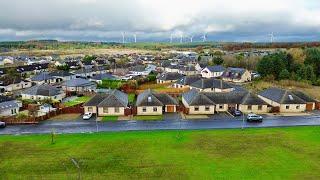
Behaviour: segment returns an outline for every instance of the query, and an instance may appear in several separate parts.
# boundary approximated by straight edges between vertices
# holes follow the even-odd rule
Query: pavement
[[[311,115],[302,117],[300,116],[290,116],[282,117],[264,115],[264,121],[261,123],[250,123],[243,121],[243,117],[233,117],[225,115],[213,116],[208,119],[183,120],[178,112],[173,114],[166,114],[163,121],[133,121],[97,122],[92,119],[88,121],[47,121],[43,121],[36,125],[21,125],[7,126],[6,128],[0,129],[0,134],[4,135],[37,134],[45,134],[54,132],[59,134],[64,133],[84,133],[103,132],[126,131],[140,131],[163,130],[191,130],[214,129],[249,128],[276,127],[305,126],[320,126],[320,113],[315,113]]]

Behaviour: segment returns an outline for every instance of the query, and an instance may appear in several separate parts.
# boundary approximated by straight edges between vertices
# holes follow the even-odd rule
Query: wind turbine
[[[173,34],[171,34],[170,37],[170,43],[174,42],[173,41]]]
[[[125,32],[120,33],[122,34],[122,42],[124,45],[125,41]]]
[[[207,36],[205,32],[202,37],[203,42],[204,42],[208,39],[207,38],[206,36]]]
[[[192,44],[193,41],[193,37],[195,36],[191,35],[190,37],[190,41]]]
[[[274,34],[273,32],[270,34],[267,35],[270,36],[270,42],[273,43],[275,39]]]
[[[180,37],[180,43],[183,43],[183,34],[181,34]]]
[[[137,37],[136,33],[132,36],[134,36],[134,42],[137,43]]]

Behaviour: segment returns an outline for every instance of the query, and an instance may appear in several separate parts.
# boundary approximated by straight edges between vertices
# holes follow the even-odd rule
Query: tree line
[[[304,56],[300,57],[300,59],[295,59],[293,55],[287,52],[280,52],[273,54],[265,56],[257,63],[257,70],[260,74],[262,78],[269,80],[284,80],[288,79],[296,81],[304,81],[316,85],[320,86],[320,50],[316,48],[309,48],[304,50]]]

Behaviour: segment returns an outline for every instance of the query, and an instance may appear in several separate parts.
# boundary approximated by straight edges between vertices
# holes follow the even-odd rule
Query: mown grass
[[[103,118],[102,116],[102,121],[117,121],[118,120],[118,116],[104,116]]]
[[[0,179],[78,179],[79,175],[81,179],[320,179],[320,127],[297,127],[295,128],[280,128],[202,131],[169,131],[135,132],[59,135],[55,136],[55,143],[51,145],[51,135],[14,136],[0,136]]]
[[[63,104],[67,107],[69,107],[84,103],[89,101],[91,98],[90,96],[81,96],[83,97],[79,97],[71,101],[66,102]]]
[[[139,114],[138,116],[134,116],[133,119],[136,120],[150,121],[163,120],[163,116],[161,115],[142,115],[140,116]]]

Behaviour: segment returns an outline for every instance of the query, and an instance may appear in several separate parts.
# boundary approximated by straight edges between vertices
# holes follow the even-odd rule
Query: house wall
[[[2,87],[5,91],[9,92],[22,89],[31,87],[32,85],[32,83],[30,82],[20,82],[22,83],[13,84],[6,86],[0,86],[1,89]]]
[[[119,113],[115,112],[115,107],[98,107],[98,116],[106,116],[110,115],[123,116],[124,114],[124,109],[126,108],[122,107],[119,107],[119,112],[117,112]],[[104,113],[104,108],[108,108],[108,113]]]
[[[157,79],[157,83],[159,84],[168,83],[172,83],[178,81],[176,80],[168,80],[166,81]]]
[[[280,112],[289,113],[293,113],[304,112],[306,109],[306,104],[281,104],[280,107]],[[286,106],[289,106],[289,109],[286,108]],[[295,108],[298,106],[299,106],[299,109]]]
[[[224,112],[228,111],[228,104],[216,104],[216,111],[219,112]],[[223,107],[220,107],[221,106]]]
[[[96,114],[97,113],[97,109],[96,106],[84,106],[84,113],[91,113],[89,112]],[[92,110],[89,110],[89,108],[92,108]]]
[[[65,90],[72,92],[90,92],[94,90],[95,88],[91,86],[81,87],[75,87],[67,86],[69,87],[64,86],[62,87],[64,91]]]
[[[263,113],[267,113],[268,111],[268,106],[266,105],[262,105],[261,110],[259,110],[258,105],[251,105],[251,110],[248,109],[248,105],[241,105],[240,103],[239,108],[239,110],[244,113],[257,113],[255,114]]]
[[[162,115],[162,106],[147,106],[146,108],[146,112],[143,112],[143,108],[144,107],[140,106],[138,107],[137,108],[137,115]],[[155,112],[153,111],[153,107],[157,107],[157,111]]]
[[[209,107],[209,111],[206,111],[205,108],[206,106],[192,106],[189,107],[189,114],[214,114],[215,112],[215,107],[214,105],[210,105],[210,106],[207,106],[208,107]],[[197,107],[200,109],[197,111],[195,109]]]
[[[65,93],[61,93],[63,94],[60,94],[56,96],[44,96],[34,95],[36,96],[27,94],[21,94],[23,100],[25,99],[36,100],[40,100],[49,99],[58,101],[62,101],[63,98],[65,98]]]
[[[19,108],[18,107],[16,108],[12,108],[4,109],[0,110],[0,115],[3,116],[13,116],[18,114],[19,112]]]
[[[237,83],[241,83],[251,81],[251,75],[249,71],[247,69],[243,75],[242,75],[240,79],[233,79],[224,77],[223,80],[227,81],[231,81]]]
[[[206,68],[202,70],[201,73],[202,77],[207,78],[218,77],[222,76],[223,72],[212,72],[208,69]],[[205,73],[206,72],[208,73]]]

